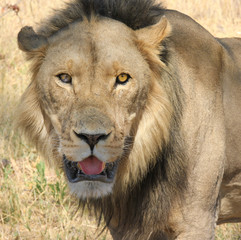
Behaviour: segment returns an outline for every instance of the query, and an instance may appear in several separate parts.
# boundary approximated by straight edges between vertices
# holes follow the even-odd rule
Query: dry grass
[[[60,174],[56,174],[45,168],[35,150],[29,147],[21,138],[18,133],[12,132],[12,124],[14,117],[14,110],[18,101],[20,96],[26,87],[29,81],[28,64],[25,62],[23,54],[18,50],[17,46],[16,37],[19,29],[25,25],[34,25],[45,16],[51,14],[51,9],[64,3],[60,0],[49,1],[41,0],[22,0],[17,3],[20,9],[18,16],[12,11],[8,12],[4,17],[0,17],[0,134],[0,159],[7,159],[11,164],[5,168],[0,165],[0,239],[89,239],[97,239],[96,229],[93,218],[86,215],[81,216],[80,211],[76,212],[78,208],[77,201],[70,196],[64,182],[64,177]],[[193,17],[216,36],[241,36],[241,4],[240,0],[203,0],[201,4],[199,0],[166,0],[166,5],[170,8],[177,9]],[[227,224],[217,228],[216,240],[236,240],[241,239],[241,228],[239,224]],[[0,16],[7,11],[1,12],[1,8],[9,4],[14,4],[16,1],[6,0],[1,0],[0,4]],[[99,239],[112,239],[104,233]]]
[[[171,9],[175,9],[184,13],[192,17],[193,18],[208,30],[214,35],[218,37],[241,37],[241,4],[240,0],[189,0],[164,0],[165,5]]]

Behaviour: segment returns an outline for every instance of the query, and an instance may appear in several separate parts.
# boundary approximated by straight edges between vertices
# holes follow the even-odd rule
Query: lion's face
[[[64,162],[65,171],[72,190],[81,197],[96,197],[111,192],[118,166],[118,161],[125,157],[131,144],[128,139],[132,137],[130,132],[133,122],[145,105],[149,89],[151,73],[147,63],[136,46],[134,32],[121,23],[105,20],[100,22],[89,23],[83,22],[74,25],[60,33],[57,39],[54,39],[47,51],[45,59],[42,64],[36,78],[39,88],[41,101],[45,112],[48,116],[54,128],[58,144],[59,160]]]
[[[18,110],[19,124],[26,134],[44,154],[63,166],[68,180],[71,191],[81,198],[97,198],[111,193],[118,181],[123,189],[130,181],[135,182],[144,175],[161,147],[164,140],[168,138],[168,132],[171,110],[168,98],[159,81],[160,76],[161,62],[159,58],[160,48],[160,42],[169,32],[167,20],[163,18],[157,24],[144,29],[134,31],[124,24],[117,21],[105,18],[95,19],[89,21],[85,20],[73,23],[66,28],[48,38],[37,34],[29,27],[23,28],[19,35],[19,47],[27,52],[34,62],[33,69],[33,80],[23,96]]]

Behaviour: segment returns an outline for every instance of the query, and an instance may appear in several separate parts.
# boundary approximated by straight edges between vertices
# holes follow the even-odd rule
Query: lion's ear
[[[39,49],[47,46],[48,44],[48,40],[45,36],[36,34],[33,29],[32,27],[26,26],[21,29],[21,30],[18,34],[18,44],[20,49],[26,52],[30,52],[35,50],[39,50]]]
[[[139,42],[153,48],[158,48],[162,40],[170,35],[171,31],[171,26],[166,17],[164,15],[159,21],[159,22],[154,25],[143,28],[135,31],[137,37]]]

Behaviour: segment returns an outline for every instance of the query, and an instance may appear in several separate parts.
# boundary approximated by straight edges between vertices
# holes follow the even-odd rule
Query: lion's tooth
[[[102,171],[104,171],[105,167],[106,164],[103,162],[102,167]]]
[[[80,163],[79,161],[77,164],[78,169],[81,170],[82,170]]]

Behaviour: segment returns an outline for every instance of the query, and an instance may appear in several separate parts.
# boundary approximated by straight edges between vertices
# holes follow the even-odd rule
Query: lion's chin
[[[88,181],[81,181],[83,182],[70,183],[72,182],[67,183],[69,184],[70,192],[77,197],[81,199],[91,199],[89,198],[95,199],[103,197],[108,195],[112,193],[112,190],[114,183],[106,183],[95,181],[96,182]]]
[[[63,159],[65,173],[67,177],[70,189],[71,192],[78,197],[83,199],[90,198],[97,198],[105,196],[111,193],[118,165],[118,160],[114,162],[103,164],[104,168],[100,171],[95,174],[87,174],[85,170],[80,168],[81,162],[77,162],[69,161],[64,154]]]

